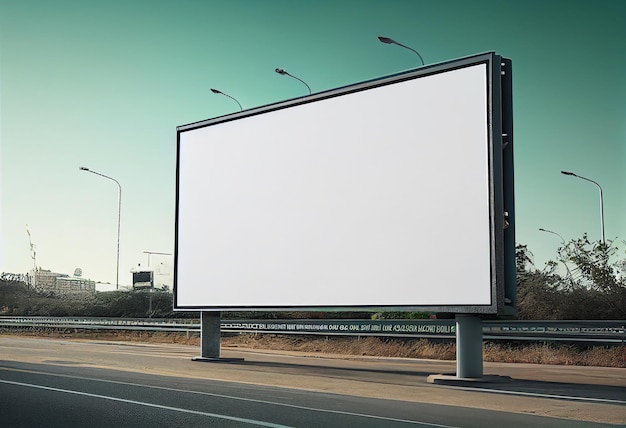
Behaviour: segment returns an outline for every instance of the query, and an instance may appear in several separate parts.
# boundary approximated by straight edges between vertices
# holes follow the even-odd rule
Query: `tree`
[[[626,319],[626,261],[619,259],[617,250],[612,241],[604,242],[590,242],[586,234],[582,238],[572,240],[558,249],[556,259],[548,261],[543,269],[539,270],[534,266],[532,254],[525,245],[516,245],[517,289],[517,315],[519,319]],[[566,266],[567,273],[565,277],[558,274],[559,262]]]
[[[559,285],[562,279],[555,271],[556,264],[554,262],[546,264],[546,269],[541,271],[535,268],[533,261],[533,254],[528,249],[526,245],[516,244],[516,251],[517,304],[517,317],[520,319],[561,319],[562,317],[559,302]]]
[[[581,295],[581,290],[585,291],[588,298],[576,305],[581,311],[585,310],[584,306],[594,307],[602,312],[598,317],[606,319],[626,319],[626,260],[618,260],[618,250],[613,241],[590,241],[585,233],[582,238],[572,240],[559,251],[560,262],[573,264],[571,287],[570,291]]]

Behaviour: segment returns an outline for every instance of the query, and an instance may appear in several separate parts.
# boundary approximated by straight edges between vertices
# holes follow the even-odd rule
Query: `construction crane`
[[[33,275],[31,280],[31,284],[33,288],[36,288],[36,273],[37,269],[36,260],[36,246],[37,245],[33,244],[30,230],[28,224],[26,224],[26,231],[28,235],[30,248],[31,252],[31,257],[33,260],[33,268],[34,266]]]

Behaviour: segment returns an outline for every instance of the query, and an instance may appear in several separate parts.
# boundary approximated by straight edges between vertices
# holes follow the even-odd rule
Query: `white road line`
[[[443,386],[439,385],[439,387],[476,392],[484,392],[501,394],[506,395],[525,396],[529,397],[544,398],[591,402],[602,404],[609,404],[626,405],[626,401],[622,400],[605,399],[599,398],[575,396],[571,396],[552,394],[538,393],[517,391],[513,391],[475,387],[451,386]]]
[[[70,390],[12,381],[0,380],[0,383],[8,384],[51,391],[90,397],[95,398],[126,403],[167,410],[204,416],[256,425],[259,426],[274,428],[291,428],[289,426],[255,420],[199,411],[155,404],[132,400],[125,399],[102,395]]]
[[[437,424],[433,423],[402,419],[373,415],[326,409],[322,409],[277,402],[247,398],[207,392],[195,391],[149,385],[84,377],[43,372],[39,371],[0,367],[0,370],[13,371],[45,375],[50,376],[67,378],[122,385],[155,389],[199,395],[209,396],[213,397],[272,405],[297,409],[311,411],[361,417],[371,419],[393,422],[399,422],[418,425],[427,426],[435,428],[457,428],[453,426]],[[6,382],[1,380],[0,382]]]

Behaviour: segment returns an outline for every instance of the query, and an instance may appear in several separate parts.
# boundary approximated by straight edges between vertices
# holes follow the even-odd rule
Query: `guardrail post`
[[[457,378],[479,378],[483,377],[483,353],[482,349],[483,341],[483,332],[482,319],[475,315],[461,314],[456,314],[455,318],[456,322],[456,342],[457,364]]]

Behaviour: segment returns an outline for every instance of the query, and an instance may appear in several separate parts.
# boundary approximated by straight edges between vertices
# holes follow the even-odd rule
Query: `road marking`
[[[476,387],[451,386],[439,385],[437,386],[440,387],[476,392],[484,392],[501,394],[506,395],[524,396],[542,398],[560,399],[564,400],[579,401],[591,402],[603,404],[611,404],[626,405],[626,401],[622,400],[605,399],[599,398],[575,396],[570,396],[553,394],[535,393],[531,392],[513,391]]]
[[[303,410],[343,415],[360,417],[392,422],[398,422],[438,428],[457,428],[453,426],[433,423],[395,418],[336,410],[324,409],[256,399],[199,391],[194,391],[149,385],[92,378],[88,378],[79,376],[67,375],[31,370],[0,367],[0,370],[13,371],[45,375],[49,376],[67,378],[114,384],[137,387],[150,388],[154,389],[208,396],[220,398],[266,404]],[[75,391],[63,390],[64,391],[91,396],[95,396],[119,401],[123,401],[163,408],[168,408],[168,407],[104,396],[94,395]],[[172,408],[172,410],[186,411],[192,413],[205,414],[201,412],[189,411],[182,409]],[[31,386],[54,390],[55,388],[33,385]],[[9,381],[0,380],[0,382],[17,384],[21,383]],[[282,427],[282,425],[275,425],[267,424],[263,426]],[[223,417],[216,414],[215,417]],[[210,416],[213,414],[206,414]]]
[[[63,389],[19,382],[4,380],[0,380],[1,383],[33,388],[56,392],[78,395],[82,396],[126,403],[155,408],[179,412],[192,414],[239,422],[272,428],[293,428],[288,426],[244,418],[230,416],[192,410],[137,401],[102,395]]]

